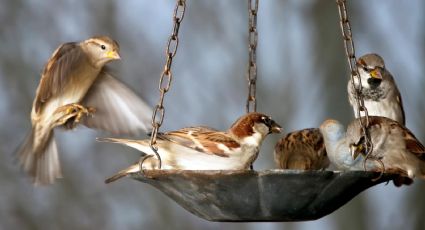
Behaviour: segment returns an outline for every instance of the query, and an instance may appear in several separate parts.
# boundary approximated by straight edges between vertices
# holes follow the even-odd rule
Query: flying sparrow
[[[318,128],[310,128],[289,133],[284,137],[278,141],[275,147],[274,157],[276,163],[279,168],[284,169],[316,170],[324,169],[329,166],[329,160],[327,157],[326,149],[323,141],[323,137]]]
[[[252,112],[241,117],[226,131],[219,131],[206,127],[191,127],[169,132],[158,134],[157,146],[162,162],[161,169],[203,170],[235,170],[248,169],[255,160],[262,142],[265,137],[271,133],[277,133],[281,131],[281,127],[268,116],[260,113]],[[123,144],[137,149],[145,154],[141,164],[144,169],[158,169],[158,161],[149,145],[150,140],[132,140],[109,138],[98,139],[101,141],[110,142]],[[106,180],[107,183],[114,181],[130,173],[140,171],[140,164],[136,163],[128,168],[121,171],[114,176]]]
[[[135,94],[126,86],[114,78],[104,66],[114,60],[120,59],[118,43],[110,38],[103,36],[98,36],[79,42],[65,43],[58,47],[45,65],[33,104],[31,115],[32,130],[18,150],[19,161],[23,169],[32,176],[34,184],[52,184],[56,178],[61,178],[61,172],[57,148],[53,129],[58,126],[68,129],[74,128],[79,122],[91,128],[97,128],[116,133],[125,133],[134,134],[147,129],[150,122],[151,109]]]
[[[373,53],[371,54],[367,54],[359,58],[357,62],[357,66],[361,81],[362,87],[361,95],[363,96],[365,106],[368,111],[368,115],[375,116],[380,116],[387,117],[396,121],[405,126],[405,116],[401,96],[396,84],[390,72],[386,69],[384,61],[379,55]],[[353,108],[355,117],[358,118],[357,114],[358,108],[356,101],[355,91],[352,86],[352,80],[350,79],[348,83],[348,89],[349,101]],[[356,78],[354,82],[357,88],[360,84]],[[364,116],[364,112],[360,110],[361,116]]]
[[[384,117],[371,116],[369,119],[370,125],[369,132],[373,145],[372,158],[368,158],[366,162],[366,169],[372,171],[378,171],[399,174],[400,176],[394,180],[394,184],[398,186],[412,183],[415,176],[425,179],[425,148],[408,129],[391,119]],[[320,130],[323,135],[329,159],[337,168],[344,170],[364,170],[363,165],[364,157],[365,139],[362,135],[362,131],[358,118],[349,124],[346,133],[343,125],[337,121],[333,120],[327,120],[321,125]],[[363,123],[366,119],[362,116]]]

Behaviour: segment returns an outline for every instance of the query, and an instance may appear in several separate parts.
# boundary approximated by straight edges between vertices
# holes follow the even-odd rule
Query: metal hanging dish
[[[264,171],[242,170],[228,170],[224,171],[210,170],[145,170],[141,172],[128,174],[134,179],[153,186],[175,201],[186,210],[201,218],[212,221],[227,221],[231,222],[254,221],[302,221],[318,219],[331,213],[345,204],[357,195],[366,189],[377,184],[394,179],[393,175],[377,172],[355,171],[342,172],[334,171],[314,171],[273,169]],[[184,14],[186,5],[185,0],[177,0],[173,18],[174,24],[173,31],[169,39],[166,52],[167,60],[159,82],[160,98],[152,116],[152,132],[150,145],[160,161],[159,153],[157,153],[156,138],[165,115],[163,103],[165,95],[170,88],[172,76],[171,65],[178,46],[178,33]],[[247,73],[248,87],[248,98],[246,104],[246,111],[256,110],[256,82],[257,76],[256,51],[258,35],[256,25],[257,20],[258,0],[248,0],[249,4],[249,61]],[[355,61],[354,46],[352,39],[351,27],[348,18],[344,0],[337,0],[338,9],[340,14],[340,23],[352,78],[359,76],[354,65]],[[368,138],[367,128],[368,124],[362,124],[364,135]],[[363,99],[358,95],[358,103],[363,106]],[[373,146],[369,145],[367,149],[370,153]]]
[[[258,172],[249,170],[235,171],[203,171],[181,170],[145,170],[144,174],[136,173],[129,175],[134,179],[151,185],[158,189],[188,211],[201,218],[211,221],[239,222],[246,221],[302,221],[318,219],[331,213],[345,204],[361,192],[370,187],[392,179],[390,174],[384,174],[379,180],[375,180],[380,173],[359,171],[340,172],[324,171],[280,170],[276,169]]]

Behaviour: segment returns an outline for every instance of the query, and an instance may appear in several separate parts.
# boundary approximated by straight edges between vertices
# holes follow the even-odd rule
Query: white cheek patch
[[[256,123],[253,128],[254,133],[257,133],[263,136],[265,136],[270,132],[269,127],[268,127],[264,124],[260,123]]]
[[[265,124],[259,123],[255,123],[253,129],[254,133],[250,136],[243,139],[242,140],[243,144],[255,146],[259,146],[261,143],[264,137],[268,134],[269,130],[269,129]]]

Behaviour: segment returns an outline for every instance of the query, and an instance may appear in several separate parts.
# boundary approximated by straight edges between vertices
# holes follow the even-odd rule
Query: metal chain
[[[248,10],[249,14],[248,33],[249,31],[248,37],[249,45],[248,43],[249,53],[249,57],[247,74],[248,86],[248,96],[246,104],[246,112],[248,113],[252,111],[256,112],[256,86],[257,74],[256,53],[257,43],[258,39],[257,24],[258,0],[248,0]]]
[[[373,144],[370,137],[368,130],[369,124],[369,117],[367,109],[364,104],[364,99],[362,93],[362,87],[361,80],[356,64],[356,60],[355,51],[350,22],[348,16],[346,4],[346,0],[336,0],[338,8],[340,20],[340,25],[342,34],[344,41],[345,51],[350,70],[350,74],[352,86],[354,90],[356,102],[358,108],[357,113],[357,117],[361,118],[361,111],[363,111],[365,115],[365,123],[362,118],[358,120],[362,129],[362,132],[365,138],[366,150],[366,154],[364,162],[364,167],[366,171],[366,162],[373,150]],[[355,85],[355,80],[357,80],[358,86]]]
[[[169,90],[170,88],[173,76],[171,69],[173,59],[176,54],[179,42],[178,35],[181,23],[184,17],[186,6],[186,0],[177,0],[176,5],[174,9],[173,19],[174,23],[172,32],[168,40],[166,50],[166,62],[163,70],[160,76],[159,85],[160,97],[158,102],[154,109],[152,116],[152,130],[150,143],[150,147],[154,152],[159,161],[159,169],[161,169],[162,161],[161,163],[161,158],[158,152],[158,148],[156,145],[157,137],[159,129],[163,122],[164,121],[165,109],[163,104],[165,95]],[[142,169],[141,164],[140,167]]]

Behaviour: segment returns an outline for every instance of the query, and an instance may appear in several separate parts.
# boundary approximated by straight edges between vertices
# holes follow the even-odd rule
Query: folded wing
[[[206,127],[191,127],[169,132],[162,134],[158,135],[158,138],[179,144],[180,145],[190,148],[203,153],[212,154],[224,157],[228,157],[231,150],[240,147],[240,144],[226,133],[217,131],[213,129]]]

